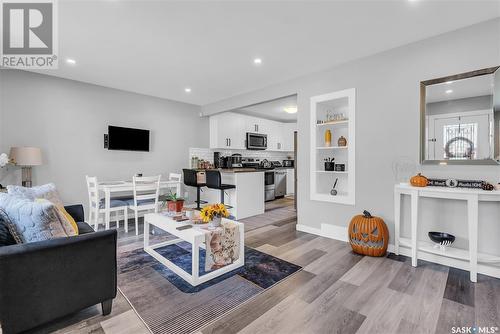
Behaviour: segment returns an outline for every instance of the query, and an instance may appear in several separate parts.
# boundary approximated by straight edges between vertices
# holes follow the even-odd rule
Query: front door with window
[[[467,112],[460,115],[435,115],[429,116],[429,131],[428,154],[428,159],[433,160],[459,160],[486,159],[491,156],[490,148],[491,133],[490,134],[491,111],[486,111],[482,112]]]

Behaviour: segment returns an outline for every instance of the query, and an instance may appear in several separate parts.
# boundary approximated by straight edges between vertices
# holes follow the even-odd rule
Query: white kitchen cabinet
[[[282,146],[282,150],[287,151],[293,151],[294,149],[294,132],[297,131],[297,123],[283,123],[283,129]]]
[[[240,116],[244,118],[245,128],[246,132],[255,133],[264,133],[263,128],[265,131],[265,126],[263,126],[263,124],[262,119],[255,117],[243,115]]]
[[[245,149],[245,137],[246,133],[245,128],[245,120],[241,115],[229,112],[211,116],[209,121],[210,125],[210,148],[217,149]]]
[[[297,128],[297,123],[285,123],[270,121],[273,122],[269,126],[270,131],[268,134],[268,150],[290,152],[294,150],[294,132]]]
[[[287,169],[286,186],[286,195],[294,195],[295,189],[295,171],[293,168],[289,168]]]
[[[267,124],[268,133],[267,131],[268,141],[268,150],[276,151],[280,151],[281,150],[283,134],[282,136],[282,123],[277,122],[273,121],[269,121]]]
[[[210,148],[215,149],[246,149],[246,132],[266,134],[268,139],[268,151],[293,151],[294,147],[293,140],[293,133],[296,129],[297,123],[284,123],[231,112],[226,112],[219,114],[210,116]]]

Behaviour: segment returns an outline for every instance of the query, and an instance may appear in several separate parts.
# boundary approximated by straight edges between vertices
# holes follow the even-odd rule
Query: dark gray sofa
[[[65,207],[78,223],[80,235],[73,237],[53,239],[45,241],[0,247],[0,324],[3,334],[18,333],[32,328],[96,304],[101,303],[103,316],[111,313],[112,301],[116,296],[117,289],[116,254],[117,232],[113,230],[95,232],[88,224],[84,223],[83,206],[77,205]]]

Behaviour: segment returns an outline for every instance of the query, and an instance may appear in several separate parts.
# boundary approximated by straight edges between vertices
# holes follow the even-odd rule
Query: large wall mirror
[[[500,164],[500,73],[499,66],[421,82],[420,92],[421,98],[421,162],[428,164]]]

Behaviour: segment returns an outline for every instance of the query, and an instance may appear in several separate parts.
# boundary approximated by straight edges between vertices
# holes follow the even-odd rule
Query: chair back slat
[[[87,184],[89,201],[90,204],[97,204],[99,201],[98,182],[96,177],[92,177],[86,176],[86,180]]]
[[[161,175],[156,176],[142,177],[134,176],[133,179],[134,206],[138,208],[138,201],[145,200],[149,200],[154,199],[154,204],[155,212],[157,212],[158,205],[158,201],[160,186]]]
[[[146,183],[153,183],[157,181],[159,176],[160,177],[162,176],[160,175],[158,176],[134,176],[135,182],[137,184]]]
[[[180,173],[170,173],[169,176],[169,180],[172,181],[176,181],[181,182],[182,176]]]
[[[137,199],[138,201],[141,200],[155,199],[156,195],[157,194],[149,194],[145,195],[137,195]]]
[[[136,191],[139,193],[150,193],[156,190],[157,185],[155,184],[157,183],[150,183],[148,184],[136,184]]]

